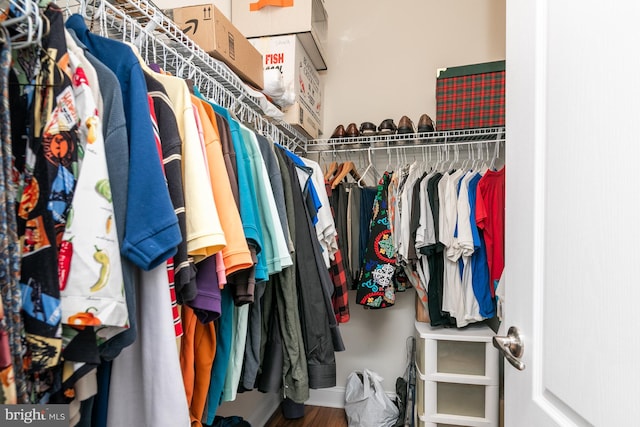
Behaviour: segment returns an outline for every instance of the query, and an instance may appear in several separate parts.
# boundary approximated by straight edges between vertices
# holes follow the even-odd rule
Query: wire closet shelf
[[[184,34],[176,24],[155,5],[147,0],[85,0],[79,7],[86,19],[94,25],[101,26],[100,31],[111,37],[130,42],[138,48],[142,57],[146,60],[154,61],[176,76],[191,79],[205,96],[233,112],[243,121],[253,124],[257,131],[279,143],[292,151],[303,151],[306,146],[307,138],[290,125],[279,119],[267,116],[258,97],[252,94],[236,74],[232,72],[226,64],[213,58]]]
[[[493,128],[484,128],[444,131],[420,133],[362,136],[356,137],[335,138],[308,140],[304,151],[308,153],[315,152],[327,152],[342,153],[364,151],[423,148],[434,147],[443,147],[506,142],[506,133],[504,127],[495,127]]]

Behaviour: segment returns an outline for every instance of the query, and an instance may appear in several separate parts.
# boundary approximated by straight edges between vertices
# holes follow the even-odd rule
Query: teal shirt
[[[240,125],[231,115],[229,111],[217,105],[213,104],[214,110],[228,121],[233,144],[236,155],[236,161],[238,176],[238,183],[240,202],[240,214],[245,237],[255,245],[257,256],[257,263],[255,271],[255,278],[256,282],[268,280],[268,274],[264,252],[263,254],[264,243],[257,204],[257,199],[252,172],[248,165],[250,161],[240,129]]]
[[[253,132],[245,126],[240,125],[240,131],[243,137],[249,158],[249,166],[252,170],[253,184],[256,190],[261,228],[263,234],[265,259],[269,275],[279,273],[285,267],[292,265],[291,259],[288,251],[281,253],[280,248],[286,248],[286,242],[277,213],[275,202],[264,160],[259,148],[257,138]]]

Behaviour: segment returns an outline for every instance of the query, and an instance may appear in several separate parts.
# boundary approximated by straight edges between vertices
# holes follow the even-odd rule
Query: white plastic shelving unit
[[[464,329],[446,328],[433,328],[427,323],[415,322],[416,344],[416,389],[417,425],[427,427],[497,427],[499,422],[499,354],[492,344],[494,333],[490,328],[484,325],[471,325]]]

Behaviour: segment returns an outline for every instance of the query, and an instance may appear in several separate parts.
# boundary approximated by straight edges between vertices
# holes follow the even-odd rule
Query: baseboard
[[[317,406],[337,408],[344,408],[345,404],[345,387],[332,387],[334,388],[322,389],[314,389],[310,390],[310,395],[309,399],[304,403],[312,406]],[[396,398],[396,393],[386,391],[387,396],[394,402]]]
[[[253,410],[250,416],[244,418],[253,426],[265,426],[279,406],[281,401],[280,393],[266,393],[264,398],[259,400]]]
[[[311,389],[309,399],[304,403],[308,405],[315,406],[338,408],[344,408],[345,400],[345,387],[332,387],[334,388],[320,389]]]

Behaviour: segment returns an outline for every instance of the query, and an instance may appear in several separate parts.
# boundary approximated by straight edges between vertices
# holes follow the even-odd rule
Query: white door
[[[505,301],[506,313],[503,326],[518,326],[524,342],[524,371],[518,371],[505,362],[505,427],[582,426],[640,426],[640,1],[531,1],[507,0],[507,188]]]

